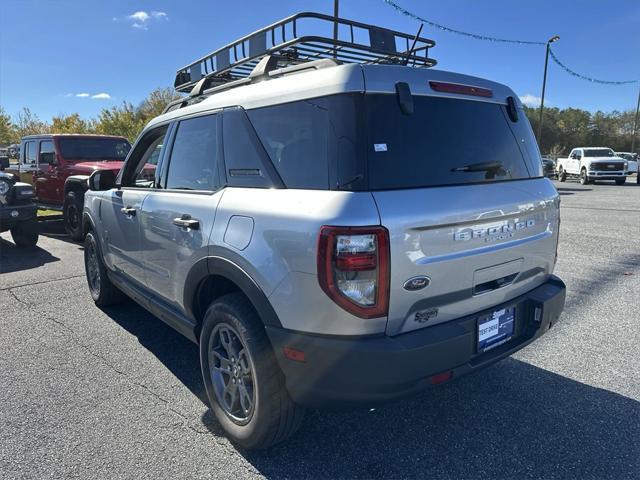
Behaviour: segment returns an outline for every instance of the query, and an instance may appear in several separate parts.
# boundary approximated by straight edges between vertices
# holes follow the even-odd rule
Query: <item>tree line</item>
[[[126,101],[121,104],[101,111],[96,118],[84,119],[77,113],[55,116],[49,122],[41,120],[26,107],[12,118],[0,107],[0,144],[19,143],[21,136],[43,133],[97,133],[123,136],[133,142],[146,123],[162,112],[168,103],[179,97],[171,88],[158,88],[150,93],[140,104],[136,105]],[[543,154],[555,158],[565,155],[574,147],[583,146],[606,146],[618,151],[631,151],[634,111],[591,112],[575,108],[545,108],[540,149]],[[525,110],[536,136],[538,131],[539,109],[524,106]],[[635,143],[640,149],[640,140]]]
[[[82,118],[78,113],[64,114],[52,117],[51,121],[43,121],[27,107],[23,108],[18,114],[12,117],[0,106],[0,144],[6,144],[19,143],[22,136],[45,133],[72,133],[87,134],[91,133],[122,136],[133,142],[144,126],[153,118],[161,114],[168,104],[179,97],[171,88],[158,88],[150,93],[140,104],[136,105],[125,101],[119,105],[103,109],[96,118]]]

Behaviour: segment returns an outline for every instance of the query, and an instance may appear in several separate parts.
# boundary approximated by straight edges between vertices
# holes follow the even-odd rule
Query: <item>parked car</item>
[[[30,247],[36,245],[39,237],[39,230],[36,215],[37,207],[33,201],[34,193],[32,186],[18,181],[18,177],[4,170],[9,167],[9,157],[0,155],[0,232],[10,231],[16,246],[21,247]]]
[[[22,138],[20,163],[14,166],[14,171],[19,174],[22,181],[32,184],[35,190],[37,202],[45,207],[62,210],[66,229],[74,240],[81,240],[83,236],[81,217],[88,176],[97,169],[118,172],[131,146],[125,138],[116,136],[46,134],[29,136]]]
[[[550,158],[546,157],[542,157],[542,161],[544,176],[548,178],[555,178],[557,177],[556,170],[556,165],[555,161]]]
[[[627,161],[628,165],[627,170],[627,175],[631,175],[634,173],[638,173],[638,154],[630,152],[616,152],[615,155]]]
[[[201,369],[207,396],[218,422],[231,439],[246,448],[264,448],[287,438],[300,424],[305,407],[367,405],[400,397],[481,369],[530,344],[558,322],[565,300],[565,284],[552,274],[557,258],[560,198],[553,184],[544,175],[535,139],[519,98],[510,88],[485,79],[402,64],[434,65],[425,53],[432,41],[364,24],[386,48],[350,44],[348,57],[327,38],[311,36],[328,58],[316,60],[318,53],[305,55],[305,36],[268,48],[259,46],[267,31],[290,32],[287,22],[313,15],[333,26],[334,17],[301,13],[248,37],[257,41],[246,60],[225,56],[238,42],[210,54],[216,58],[235,58],[233,65],[221,62],[219,70],[202,70],[199,61],[177,73],[175,86],[179,92],[190,92],[145,127],[116,179],[112,170],[92,173],[84,207],[86,273],[90,295],[99,307],[115,303],[126,294],[199,345]],[[138,176],[150,154],[160,148],[159,162],[152,183]],[[389,52],[390,45],[418,44],[421,54]],[[346,63],[363,51],[373,64]],[[292,48],[301,53],[293,58],[283,55]]]
[[[626,180],[626,171],[628,166],[628,162],[617,156],[612,149],[604,147],[580,147],[572,150],[568,158],[558,158],[557,165],[557,172],[559,181],[564,182],[569,176],[579,178],[581,184],[585,185],[595,181],[606,180],[613,180],[618,185],[623,185]]]

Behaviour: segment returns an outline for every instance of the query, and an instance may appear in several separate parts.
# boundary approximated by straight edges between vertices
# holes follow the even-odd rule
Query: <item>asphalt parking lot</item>
[[[236,449],[222,434],[206,404],[196,346],[132,303],[101,311],[93,305],[85,284],[81,247],[62,235],[57,225],[49,225],[35,250],[17,251],[5,233],[0,238],[0,478],[421,478],[640,478],[640,196],[640,187],[634,183],[620,187],[610,184],[582,186],[575,182],[555,183],[562,196],[562,225],[557,274],[564,279],[569,290],[563,320],[539,341],[493,367],[409,399],[375,408],[344,412],[310,411],[300,431],[287,443],[265,452],[246,452]]]

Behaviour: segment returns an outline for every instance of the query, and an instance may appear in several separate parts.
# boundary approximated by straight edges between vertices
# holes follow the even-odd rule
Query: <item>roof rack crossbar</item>
[[[417,67],[432,67],[437,61],[428,57],[428,50],[436,44],[433,40],[359,22],[312,12],[304,12],[293,15],[247,35],[193,62],[177,71],[174,86],[178,92],[199,94],[209,85],[220,85],[248,77],[265,56],[271,56],[270,70],[324,58],[331,58],[348,63],[395,63],[410,62]],[[316,34],[304,35],[310,25],[314,26],[313,32],[323,32],[331,30],[336,22],[347,29],[338,29],[338,38]],[[194,87],[204,78],[211,78],[211,82],[203,82],[202,88],[194,91]],[[415,48],[411,51],[410,46],[415,40]]]

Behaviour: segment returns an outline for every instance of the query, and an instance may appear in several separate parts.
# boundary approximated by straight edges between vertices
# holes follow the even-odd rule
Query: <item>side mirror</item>
[[[10,164],[9,157],[5,156],[0,156],[0,171],[5,169],[8,168],[9,168]]]
[[[90,176],[88,182],[89,189],[93,191],[105,191],[116,187],[116,174],[111,170],[95,170]]]
[[[58,162],[56,160],[56,156],[55,152],[44,152],[40,153],[39,163],[41,164],[45,164],[54,165]]]

